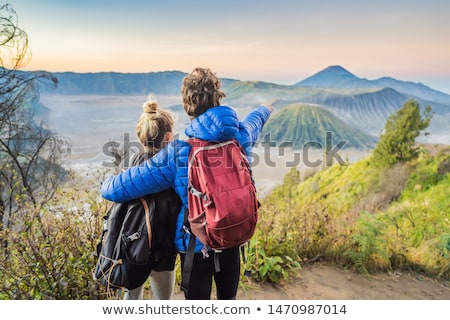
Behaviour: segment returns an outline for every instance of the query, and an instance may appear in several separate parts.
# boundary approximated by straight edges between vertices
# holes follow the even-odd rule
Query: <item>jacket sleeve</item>
[[[242,125],[246,127],[248,132],[250,136],[249,138],[253,145],[255,144],[258,139],[264,125],[269,118],[271,113],[270,113],[269,109],[263,106],[261,106],[256,109],[248,114],[244,120],[242,121]]]
[[[177,176],[177,168],[186,164],[186,148],[187,143],[177,140],[169,144],[152,158],[145,161],[142,165],[128,168],[127,170],[115,176],[109,177],[102,185],[101,190],[101,194],[105,199],[116,202],[123,202],[138,198],[150,194],[157,193],[170,187],[174,187]]]
[[[257,141],[265,123],[266,123],[269,118],[271,113],[267,107],[260,106],[248,114],[242,122],[240,122],[240,131],[238,136],[238,140],[244,148],[248,156],[250,156],[251,150]]]

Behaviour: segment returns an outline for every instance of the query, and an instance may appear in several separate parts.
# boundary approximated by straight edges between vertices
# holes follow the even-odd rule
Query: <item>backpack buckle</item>
[[[188,226],[184,225],[183,224],[183,229],[187,234],[191,234],[190,229]]]
[[[208,251],[209,251],[207,247],[205,246],[203,246],[201,250],[204,259],[209,258],[209,254]]]
[[[209,198],[206,194],[204,200],[207,201],[204,205],[205,208],[211,206],[213,203],[214,202],[210,199]]]
[[[187,189],[188,189],[188,192],[197,197],[205,201],[209,201],[209,197],[205,194],[198,190],[192,185],[190,184]]]
[[[142,232],[138,231],[132,234],[127,237],[129,239],[127,240],[134,241],[140,238],[141,234],[141,233]]]

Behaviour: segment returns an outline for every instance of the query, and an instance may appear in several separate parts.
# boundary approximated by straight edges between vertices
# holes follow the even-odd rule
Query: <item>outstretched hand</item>
[[[265,107],[272,113],[273,112],[273,108],[270,103],[265,103],[261,105]]]

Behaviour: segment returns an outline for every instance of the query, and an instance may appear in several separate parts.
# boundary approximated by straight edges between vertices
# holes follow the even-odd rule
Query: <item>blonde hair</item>
[[[157,102],[150,97],[143,105],[143,111],[137,123],[136,130],[137,135],[140,141],[147,151],[153,150],[156,151],[162,148],[166,142],[164,139],[166,132],[173,132],[174,120],[172,114],[169,112],[159,108]]]
[[[212,108],[220,105],[221,99],[225,97],[225,93],[221,89],[221,80],[208,68],[203,68],[197,67],[188,75],[183,79],[182,88],[181,90],[183,101],[184,110],[192,119],[200,115],[210,108]]]

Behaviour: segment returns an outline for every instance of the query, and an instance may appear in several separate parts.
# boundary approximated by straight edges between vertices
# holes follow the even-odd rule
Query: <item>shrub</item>
[[[104,292],[92,279],[92,271],[95,264],[94,254],[101,230],[101,214],[106,211],[106,201],[99,200],[95,194],[81,190],[76,185],[70,188],[58,189],[55,193],[53,199],[38,207],[24,199],[20,200],[14,229],[5,229],[0,234],[0,239],[3,244],[8,244],[3,247],[4,258],[0,262],[0,271],[2,299],[96,299],[104,297]]]

